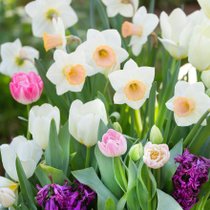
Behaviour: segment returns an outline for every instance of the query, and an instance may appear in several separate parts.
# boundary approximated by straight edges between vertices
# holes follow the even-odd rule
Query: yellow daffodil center
[[[143,99],[145,95],[146,91],[146,87],[144,83],[140,81],[136,80],[132,80],[134,81],[131,81],[125,86],[124,91],[125,94],[128,99],[133,101],[137,101]]]
[[[85,68],[82,65],[78,64],[77,65],[69,66],[65,67],[64,70],[64,74],[66,78],[71,85],[79,85],[85,82],[86,74]]]
[[[95,61],[96,65],[97,65],[104,68],[109,68],[113,66],[116,62],[116,55],[114,51],[111,47],[107,46],[100,46],[98,47],[97,47],[93,55],[93,60]]]
[[[126,4],[130,4],[131,2],[131,0],[121,0],[121,3]]]
[[[122,36],[125,38],[131,36],[140,36],[138,37],[142,36],[143,32],[143,27],[141,26],[134,25],[134,24],[127,21],[125,21],[122,26]]]
[[[50,21],[54,18],[57,18],[59,16],[59,12],[55,9],[50,9],[46,12],[46,16],[47,20],[51,20]]]
[[[49,50],[63,45],[63,40],[61,35],[57,34],[52,34],[44,33],[43,37],[44,47],[47,52]]]
[[[193,100],[189,98],[183,97],[178,97],[174,100],[173,105],[174,103],[174,111],[178,116],[183,117],[190,115],[194,110],[195,108],[195,104]]]
[[[20,67],[23,66],[25,61],[24,60],[22,57],[16,57],[15,62],[17,65],[18,66]]]
[[[19,184],[14,184],[16,183],[13,184],[8,187],[13,191],[15,191],[17,189],[18,185]]]

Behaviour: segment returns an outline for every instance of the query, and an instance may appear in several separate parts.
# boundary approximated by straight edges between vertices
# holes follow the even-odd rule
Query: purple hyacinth
[[[87,210],[87,208],[90,204],[96,197],[96,195],[94,191],[89,188],[89,187],[82,184],[77,181],[74,181],[74,182],[71,186],[67,185],[67,183],[63,186],[56,184],[51,184],[45,185],[42,189],[39,185],[37,187],[39,191],[37,194],[36,199],[39,206],[40,206],[46,210]]]
[[[177,201],[183,208],[185,210],[189,210],[197,203],[198,199],[198,195],[200,191],[201,185],[208,181],[208,170],[210,167],[210,160],[203,157],[199,157],[194,155],[190,153],[188,149],[186,149],[183,154],[175,158],[176,162],[180,163],[172,179],[173,181],[174,189],[173,196]]]

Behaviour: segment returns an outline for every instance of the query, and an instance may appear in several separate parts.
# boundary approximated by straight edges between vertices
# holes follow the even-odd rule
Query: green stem
[[[140,137],[142,130],[142,124],[140,110],[135,110],[134,113],[135,111],[134,115],[135,113],[135,119],[136,129],[138,136],[139,137]]]
[[[27,132],[27,136],[26,136],[28,140],[32,137],[31,136],[29,129],[29,120],[28,121],[28,125]],[[29,118],[30,106],[28,103],[27,108],[27,114],[28,120]]]
[[[150,0],[149,11],[150,13],[154,13],[155,7],[155,0]]]
[[[90,165],[90,154],[91,148],[90,147],[86,147],[86,157],[85,164],[85,168],[88,168]]]

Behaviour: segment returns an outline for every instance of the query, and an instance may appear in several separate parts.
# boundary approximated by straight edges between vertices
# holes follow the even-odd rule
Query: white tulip
[[[182,59],[187,57],[188,55],[189,41],[191,37],[193,29],[194,29],[195,25],[201,21],[202,17],[202,16],[201,12],[197,11],[188,16],[179,8],[178,8],[174,10],[173,10],[171,14],[169,16],[164,12],[161,13],[160,18],[160,25],[162,34],[162,38],[160,38],[160,40],[165,48],[170,54],[173,57],[177,59]]]
[[[198,2],[205,14],[209,19],[210,17],[210,1],[208,0],[198,0]]]
[[[54,29],[53,24],[53,18],[58,18],[59,16],[62,20],[64,24],[65,28],[67,28],[75,24],[78,20],[78,18],[75,12],[69,4],[73,1],[71,0],[36,0],[27,4],[25,8],[26,12],[32,19],[32,29],[34,36],[41,37],[42,37],[45,32],[50,34],[53,33]]]
[[[172,111],[174,112],[174,117],[177,125],[180,126],[189,126],[193,124],[196,124],[205,112],[209,109],[210,109],[210,100],[209,96],[205,94],[205,88],[202,82],[198,82],[193,84],[190,84],[185,81],[178,81],[175,87],[175,93],[174,97],[169,100],[166,104],[167,108]],[[204,126],[206,122],[204,120],[203,124]]]
[[[17,39],[13,42],[10,42],[2,44],[1,47],[1,52],[2,62],[0,65],[0,71],[1,73],[9,76],[12,77],[14,73],[21,72],[28,72],[33,71],[37,72],[37,71],[34,64],[34,58],[38,59],[39,57],[39,52],[35,49],[31,47],[27,46],[22,47],[21,40]]]
[[[205,86],[209,89],[210,87],[210,70],[206,71],[203,71],[201,75],[201,78]]]
[[[110,72],[115,70],[119,68],[120,64],[127,59],[128,55],[127,51],[122,48],[121,45],[121,39],[120,35],[118,31],[113,29],[107,30],[101,32],[94,29],[89,29],[87,33],[87,41],[81,44],[77,49],[79,51],[84,51],[87,63],[87,64],[91,66],[94,73],[102,73],[106,75],[108,75]]]
[[[210,25],[209,21],[205,21],[200,25],[199,25],[194,29],[191,40],[190,39],[189,51],[188,55],[189,61],[196,69],[201,71],[210,69],[210,46]]]
[[[17,156],[20,159],[22,166],[27,178],[30,178],[33,174],[39,161],[40,161],[42,155],[42,151],[40,147],[33,141],[35,140],[28,140],[23,136],[18,136],[13,139],[10,145],[6,144],[4,144],[0,147],[1,149],[1,153],[3,166],[6,172],[13,180],[18,181],[18,177],[16,169],[16,160]]]
[[[138,67],[136,63],[131,59],[125,63],[124,68],[123,70],[119,70],[111,73],[110,75],[109,73],[109,79],[113,88],[114,88],[116,92],[114,96],[114,103],[117,104],[122,104],[126,103],[129,106],[134,109],[139,109],[144,103],[149,96],[150,91],[155,74],[155,69],[151,67]]]
[[[107,13],[109,17],[113,17],[119,14],[125,17],[132,17],[137,9],[139,4],[139,0],[102,0],[102,1],[105,5],[107,8]]]
[[[147,41],[148,37],[154,30],[157,26],[159,21],[158,17],[154,14],[147,13],[147,11],[145,7],[143,6],[138,9],[138,10],[135,14],[132,20],[132,23],[125,21],[122,26],[122,34],[124,38],[131,36],[130,46],[132,47],[132,51],[135,56],[139,55],[141,51],[143,46]]]
[[[90,101],[84,104],[79,100],[74,100],[70,108],[69,121],[69,130],[71,135],[78,141],[88,147],[90,147],[96,144],[98,140],[98,131],[100,120],[101,120],[106,124],[108,123],[106,110],[104,105],[102,101],[98,99],[92,101]]]
[[[56,50],[54,54],[54,57],[55,63],[52,64],[47,73],[47,77],[52,83],[56,85],[56,91],[58,95],[61,95],[69,91],[76,92],[80,92],[83,88],[87,76],[91,76],[95,73],[92,69],[86,62],[84,52],[78,50],[72,53],[68,54],[65,52],[61,50]]]
[[[36,106],[32,107],[29,113],[29,130],[32,135],[34,140],[42,149],[46,149],[48,145],[49,139],[50,129],[51,121],[54,120],[56,125],[57,131],[58,132],[59,131],[60,121],[60,112],[58,108],[56,107],[54,107],[50,104],[44,104],[40,106]]]
[[[15,194],[11,189],[7,188],[0,188],[0,203],[3,207],[7,208],[11,206],[15,203],[16,199],[16,195]]]

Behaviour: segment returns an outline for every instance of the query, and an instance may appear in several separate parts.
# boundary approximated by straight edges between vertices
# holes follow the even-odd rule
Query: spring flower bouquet
[[[155,1],[151,0],[149,8],[141,5],[138,0],[89,0],[90,11],[87,15],[90,19],[90,25],[84,36],[74,26],[79,19],[71,4],[71,0],[34,0],[25,5],[25,11],[32,22],[32,31],[34,38],[42,41],[47,54],[40,57],[36,48],[22,45],[19,39],[1,45],[1,59],[0,72],[12,78],[9,86],[12,97],[28,109],[28,118],[19,117],[29,126],[26,133],[13,138],[10,144],[3,144],[0,148],[5,177],[0,176],[0,201],[1,207],[12,209],[27,210],[43,209],[48,210],[173,210],[210,210],[210,181],[208,180],[210,164],[210,121],[209,117],[210,106],[210,0],[197,0],[202,9],[187,15],[179,8],[175,9],[169,14],[162,12],[159,18],[154,12]]]

